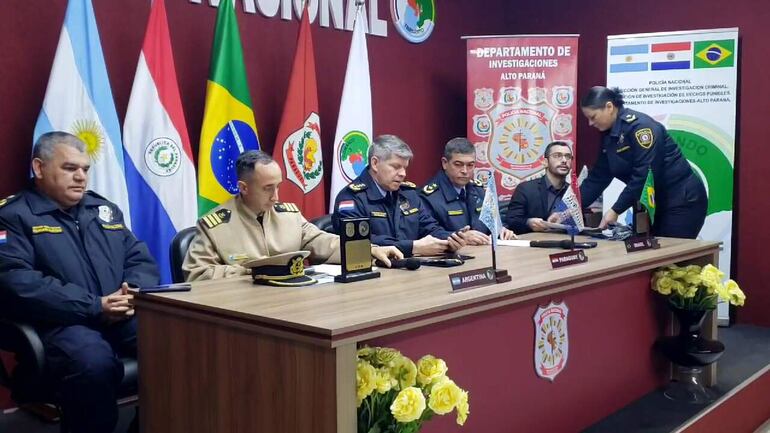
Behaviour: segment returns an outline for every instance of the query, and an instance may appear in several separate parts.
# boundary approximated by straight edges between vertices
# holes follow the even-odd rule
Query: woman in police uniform
[[[646,114],[625,108],[620,90],[597,86],[592,88],[581,101],[581,110],[591,125],[602,132],[601,153],[581,187],[581,196],[585,206],[592,204],[615,177],[627,184],[615,203],[604,215],[600,224],[602,228],[617,221],[618,215],[639,201],[649,170],[653,172],[655,213],[652,231],[657,236],[696,238],[704,223],[708,201],[705,187],[663,125]]]

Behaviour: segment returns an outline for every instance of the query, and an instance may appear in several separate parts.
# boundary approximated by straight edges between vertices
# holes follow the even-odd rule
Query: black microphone
[[[420,260],[413,258],[406,258],[404,259],[390,259],[391,264],[390,268],[397,269],[402,269],[415,270],[420,268],[421,264]],[[380,267],[387,267],[383,262],[378,259],[375,260],[375,264]]]
[[[547,248],[552,248],[573,249],[573,242],[569,239],[565,239],[563,240],[534,240],[530,241],[530,247]]]

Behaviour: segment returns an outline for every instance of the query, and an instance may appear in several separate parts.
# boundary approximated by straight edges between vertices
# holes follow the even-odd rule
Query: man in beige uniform
[[[240,194],[198,220],[196,235],[191,244],[182,267],[189,281],[224,278],[245,275],[250,272],[240,264],[248,260],[301,250],[310,251],[310,261],[316,263],[327,262],[340,263],[339,247],[340,239],[337,235],[324,232],[305,219],[293,203],[278,203],[278,188],[282,178],[281,168],[269,155],[261,151],[246,151],[235,161]],[[396,247],[372,247],[372,256],[389,265],[388,257],[404,258]]]

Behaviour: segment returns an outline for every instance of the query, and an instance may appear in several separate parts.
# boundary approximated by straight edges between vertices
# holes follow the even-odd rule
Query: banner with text
[[[468,85],[467,102],[467,137],[476,147],[476,164],[475,177],[483,181],[496,170],[500,173],[498,187],[498,200],[509,200],[515,187],[521,182],[542,176],[546,165],[543,154],[545,147],[552,141],[564,141],[575,151],[576,94],[578,35],[528,35],[524,36],[489,36],[467,37],[467,77]]]
[[[626,106],[650,115],[664,125],[698,174],[702,177],[708,191],[709,201],[706,220],[698,238],[723,242],[724,247],[720,253],[719,262],[721,270],[729,275],[730,271],[736,117],[738,49],[738,28],[614,36],[608,38],[607,87],[620,87],[624,94]],[[610,186],[604,196],[604,207],[612,204],[623,187],[621,183]]]

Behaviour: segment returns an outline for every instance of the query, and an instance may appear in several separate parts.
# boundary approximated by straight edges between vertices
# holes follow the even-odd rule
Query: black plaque
[[[346,283],[381,277],[380,273],[372,270],[371,248],[370,235],[370,224],[368,218],[341,218],[340,223],[341,275],[335,277],[336,282]]]

